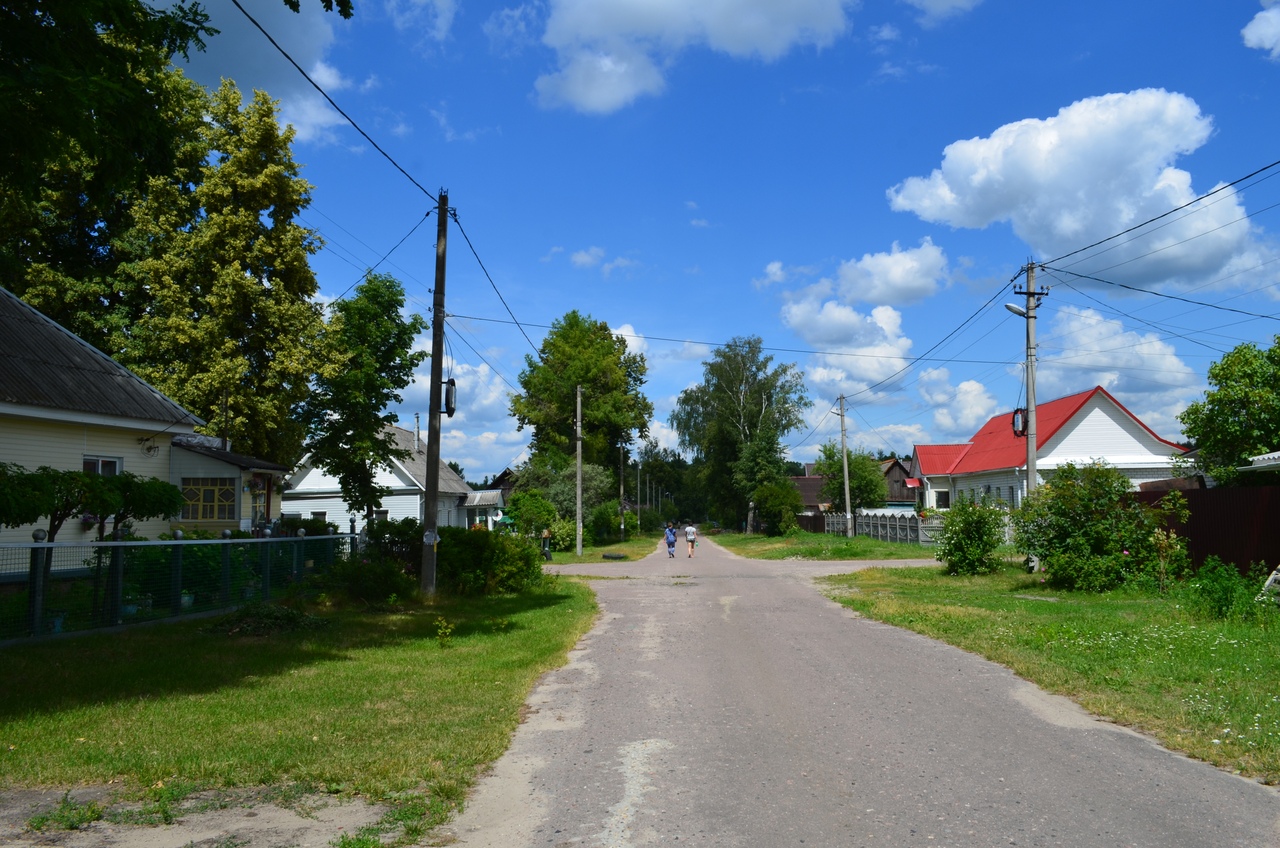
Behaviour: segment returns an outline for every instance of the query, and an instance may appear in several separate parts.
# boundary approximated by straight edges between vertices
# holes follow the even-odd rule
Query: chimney
[[[414,436],[413,449],[415,453],[419,451],[420,435],[420,413],[415,413],[415,423]]]

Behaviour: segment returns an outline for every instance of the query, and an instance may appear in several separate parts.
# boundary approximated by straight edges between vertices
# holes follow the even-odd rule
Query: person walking
[[[696,545],[697,533],[695,526],[690,522],[685,528],[685,536],[687,544],[688,557],[693,558]]]
[[[675,548],[677,539],[676,534],[672,523],[668,521],[665,532],[665,539],[669,558],[675,558]]]

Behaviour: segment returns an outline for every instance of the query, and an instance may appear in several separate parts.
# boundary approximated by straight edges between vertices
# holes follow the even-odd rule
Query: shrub
[[[561,552],[576,550],[577,533],[575,520],[570,519],[561,519],[554,522],[551,526],[551,540],[550,545],[552,550]]]
[[[307,537],[323,536],[336,534],[338,530],[337,525],[329,523],[323,519],[315,518],[290,517],[281,517],[279,524],[281,534],[287,536],[296,536],[299,529],[305,530]]]
[[[987,574],[996,571],[999,563],[994,553],[1003,541],[1005,516],[1004,510],[992,504],[984,497],[980,502],[961,496],[945,514],[941,531],[937,537],[936,559],[944,563],[948,574],[957,575]]]
[[[619,528],[620,524],[619,513],[620,505],[617,499],[599,505],[591,512],[588,524],[591,536],[596,544],[605,544],[619,539]]]
[[[542,575],[541,554],[536,544],[525,538],[479,530],[445,527],[440,529],[441,540],[437,549],[437,587],[444,592],[460,595],[471,595],[521,592],[536,585]]]
[[[405,572],[404,564],[395,558],[384,556],[371,548],[351,556],[337,559],[316,581],[321,590],[327,593],[374,604],[386,603],[392,596],[402,599],[414,597],[418,591],[418,585],[415,577]]]
[[[419,520],[411,517],[406,517],[398,520],[384,520],[370,522],[366,529],[367,540],[370,548],[378,552],[380,556],[402,563],[407,574],[416,575],[420,569],[424,528]]]
[[[1164,590],[1171,580],[1185,574],[1189,566],[1184,540],[1165,527],[1172,521],[1186,518],[1185,498],[1173,491],[1155,507],[1147,506],[1133,498],[1128,478],[1120,471],[1100,461],[1081,466],[1068,463],[1056,470],[1047,482],[1032,493],[1012,515],[1015,545],[1020,551],[1039,558],[1051,583],[1061,588],[1103,592],[1129,582],[1151,583]]]
[[[506,515],[514,520],[518,534],[529,536],[540,534],[541,530],[548,527],[557,520],[556,510],[552,503],[536,491],[520,491],[514,493],[508,503]]]

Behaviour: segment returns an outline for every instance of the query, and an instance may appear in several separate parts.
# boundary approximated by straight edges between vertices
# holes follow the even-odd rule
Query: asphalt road
[[[594,581],[603,615],[562,668],[544,678],[529,698],[529,718],[451,828],[458,845],[479,848],[682,845],[733,846],[1175,846],[1280,846],[1280,795],[1271,789],[1168,751],[1138,734],[1092,718],[1066,699],[1048,695],[1000,666],[924,637],[857,617],[823,596],[811,581],[816,574],[847,572],[868,563],[763,562],[741,559],[704,539],[694,559],[658,552],[640,562],[566,569],[633,579]]]

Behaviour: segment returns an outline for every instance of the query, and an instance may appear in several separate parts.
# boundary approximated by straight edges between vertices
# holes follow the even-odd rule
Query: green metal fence
[[[325,568],[350,551],[354,536],[332,536],[142,542],[0,544],[0,641],[106,628],[233,608],[254,599],[269,600],[308,573]]]

